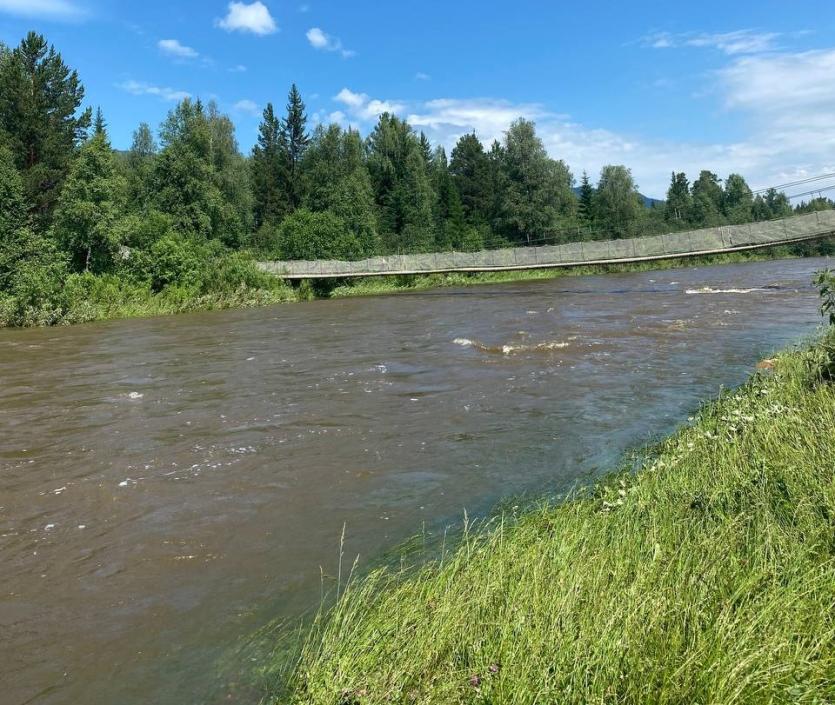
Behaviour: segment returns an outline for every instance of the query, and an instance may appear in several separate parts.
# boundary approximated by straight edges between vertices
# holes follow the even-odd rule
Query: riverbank
[[[275,277],[255,270],[253,263],[242,258],[235,261],[233,266],[210,267],[208,276],[200,276],[188,285],[170,285],[157,292],[147,283],[116,275],[73,274],[60,285],[38,277],[27,287],[13,296],[0,294],[0,327],[21,327],[67,325],[105,320],[148,317],[198,311],[250,308],[305,300],[379,295],[436,288],[459,287],[512,282],[548,280],[560,277],[673,269],[797,257],[788,247],[771,250],[747,252],[616,265],[486,273],[463,273],[378,277],[334,284],[330,282],[304,282],[294,287]]]
[[[835,334],[830,333],[821,343],[767,361],[747,385],[705,406],[684,428],[608,478],[560,504],[548,499],[522,511],[512,507],[487,523],[467,528],[457,544],[421,566],[383,569],[347,583],[335,608],[317,618],[283,687],[271,686],[270,703],[481,703],[825,703],[835,699],[835,385]]]

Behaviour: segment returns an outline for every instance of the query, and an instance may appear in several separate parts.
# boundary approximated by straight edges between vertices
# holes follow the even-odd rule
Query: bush
[[[357,259],[363,256],[362,248],[355,235],[346,228],[344,221],[329,211],[314,213],[302,208],[286,218],[282,223],[278,232],[278,254],[282,259],[295,260],[336,259],[343,260]]]

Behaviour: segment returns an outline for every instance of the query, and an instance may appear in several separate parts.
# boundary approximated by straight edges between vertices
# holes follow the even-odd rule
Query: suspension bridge
[[[259,269],[285,279],[297,280],[303,279],[356,278],[379,276],[466,272],[488,272],[617,264],[737,252],[797,243],[835,236],[835,211],[827,210],[805,215],[788,217],[784,219],[626,239],[580,241],[554,245],[530,246],[468,252],[442,252],[418,254],[380,256],[356,261],[318,260],[271,261],[258,263]]]

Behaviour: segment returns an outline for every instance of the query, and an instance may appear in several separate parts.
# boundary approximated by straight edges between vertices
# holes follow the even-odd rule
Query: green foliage
[[[470,133],[461,137],[452,152],[449,169],[460,198],[466,220],[471,225],[485,224],[489,221],[493,198],[489,158],[476,134]]]
[[[814,349],[780,356],[771,375],[756,376],[746,387],[705,407],[689,426],[637,457],[625,459],[624,469],[565,499],[550,498],[504,509],[480,524],[466,523],[454,540],[450,531],[423,553],[405,552],[400,561],[339,584],[337,598],[323,606],[291,660],[266,665],[271,684],[267,702],[306,705],[361,702],[365,705],[421,703],[545,703],[630,705],[696,703],[830,703],[835,669],[835,563],[832,559],[835,467],[835,386],[825,380],[834,342],[831,338]]]
[[[357,259],[362,256],[362,248],[355,235],[346,228],[344,221],[331,212],[312,212],[306,209],[299,209],[284,220],[278,231],[278,244],[280,256],[286,259],[299,259],[304,260],[327,259],[348,260]]]
[[[613,237],[627,237],[635,232],[636,227],[644,211],[644,207],[629,169],[621,165],[608,165],[603,167],[596,193],[595,208],[598,217],[607,227]]]
[[[287,186],[287,149],[286,136],[279,118],[275,115],[272,104],[268,103],[264,111],[257,143],[253,149],[250,165],[254,200],[254,218],[256,229],[278,223],[282,217],[288,213],[290,209]]]
[[[86,134],[91,119],[90,110],[78,114],[84,95],[84,90],[75,71],[70,70],[53,47],[49,46],[43,36],[30,32],[15,49],[0,62],[0,133],[4,133],[22,176],[26,199],[33,213],[42,224],[48,223],[61,185],[67,173],[76,147]]]
[[[830,326],[835,326],[835,272],[829,270],[825,270],[818,273],[815,279],[815,283],[818,287],[821,300],[820,314],[827,318]]]
[[[157,145],[150,127],[147,123],[141,123],[133,135],[131,147],[126,157],[126,199],[128,211],[144,213],[150,207],[153,199],[152,182],[154,163],[158,150]]]
[[[688,180],[685,173],[681,172],[677,173],[673,172],[671,180],[671,184],[667,192],[666,205],[666,219],[671,222],[675,222],[688,221],[692,215],[693,204]]]
[[[692,185],[692,210],[691,219],[694,224],[701,227],[713,227],[724,224],[725,220],[722,213],[723,203],[723,193],[721,184],[717,175],[704,169],[697,180]]]
[[[583,172],[580,185],[578,199],[578,216],[581,222],[587,225],[593,223],[595,219],[594,205],[595,203],[595,190],[591,183],[587,173]]]
[[[371,256],[379,251],[380,245],[377,229],[374,201],[374,194],[364,157],[364,145],[358,133],[350,130],[346,132],[336,125],[317,128],[304,156],[302,167],[305,179],[304,187],[305,197],[302,205],[310,211],[329,212],[341,219],[345,226],[355,238],[362,256]]]
[[[75,269],[98,272],[111,268],[119,243],[117,236],[117,224],[124,211],[125,180],[117,173],[115,159],[104,132],[97,134],[82,146],[78,156],[73,163],[57,204],[54,226],[55,236],[69,255]]]
[[[723,197],[723,212],[729,223],[734,224],[743,224],[751,221],[753,216],[753,195],[744,178],[737,174],[731,174],[726,181]]]
[[[420,143],[407,123],[392,115],[384,112],[368,140],[368,166],[379,214],[378,221],[385,249],[391,252],[430,252],[435,239],[435,230],[432,216],[434,197],[428,175],[428,167]]]
[[[501,154],[501,165],[505,178],[501,202],[501,228],[513,241],[530,243],[543,237],[548,231],[556,228],[575,215],[576,199],[572,191],[573,179],[566,165],[549,158],[542,142],[536,134],[534,123],[520,118],[512,124],[506,134],[504,148]]]
[[[288,97],[287,110],[287,115],[284,125],[285,139],[287,147],[286,157],[287,161],[287,199],[291,209],[297,208],[301,203],[303,195],[303,179],[301,164],[309,141],[309,137],[306,131],[307,117],[305,111],[305,106],[295,82],[291,87]]]

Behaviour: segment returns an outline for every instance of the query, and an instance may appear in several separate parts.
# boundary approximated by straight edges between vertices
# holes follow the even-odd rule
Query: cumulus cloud
[[[734,55],[760,53],[777,49],[776,41],[782,34],[771,32],[760,32],[750,29],[745,29],[722,33],[684,33],[676,34],[668,32],[657,32],[649,34],[642,38],[641,43],[650,47],[660,49],[684,47],[707,48],[715,49],[729,55]]]
[[[261,36],[272,34],[277,31],[278,27],[267,6],[258,0],[250,4],[243,2],[230,2],[228,6],[228,12],[225,17],[216,21],[217,26],[229,32],[236,31],[252,33]]]
[[[684,171],[693,179],[703,169],[709,169],[724,177],[733,172],[743,173],[754,188],[762,188],[820,174],[835,172],[835,81],[835,49],[733,56],[727,65],[710,77],[725,110],[737,112],[749,126],[749,135],[741,141],[711,142],[663,140],[647,135],[630,135],[600,126],[582,124],[537,103],[518,103],[492,98],[443,98],[414,103],[371,98],[366,94],[345,88],[334,98],[342,107],[340,124],[349,121],[368,129],[384,110],[398,114],[449,151],[462,135],[475,131],[487,148],[494,139],[501,140],[511,122],[520,116],[537,122],[537,130],[551,156],[566,161],[577,176],[585,169],[594,179],[604,164],[620,163],[630,166],[644,194],[663,198],[672,171]],[[694,110],[709,111],[707,106],[696,106]]]
[[[258,116],[261,112],[257,103],[249,99],[243,99],[236,102],[233,107],[234,111],[251,116]]]
[[[195,59],[199,57],[199,53],[194,49],[182,44],[176,39],[163,39],[158,42],[158,47],[163,54],[176,58],[183,59]]]
[[[307,31],[306,36],[311,46],[316,50],[340,53],[343,58],[350,58],[356,55],[356,52],[344,48],[340,39],[327,34],[321,29],[317,27],[313,27]]]
[[[0,13],[6,13],[18,16],[25,17],[65,20],[79,19],[87,14],[87,10],[76,2],[69,0],[0,0]]]
[[[168,87],[162,87],[134,80],[130,80],[116,85],[121,89],[133,95],[142,96],[147,95],[154,96],[166,101],[175,102],[191,97],[191,94],[185,91],[172,89]]]
[[[394,101],[373,99],[364,93],[356,93],[347,88],[343,88],[333,99],[344,105],[352,117],[362,121],[375,121],[382,113],[401,114],[405,109],[405,104]]]

